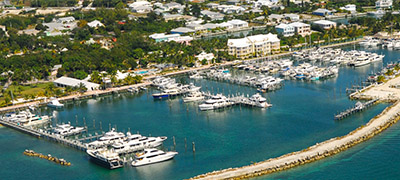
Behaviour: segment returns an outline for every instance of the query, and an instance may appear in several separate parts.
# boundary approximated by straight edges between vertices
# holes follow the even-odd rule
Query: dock
[[[218,109],[221,109],[237,105],[243,106],[256,107],[262,108],[264,107],[260,107],[256,102],[252,101],[247,97],[243,94],[239,94],[235,95],[228,95],[227,97],[228,103],[223,106],[218,107]],[[208,93],[203,92],[203,95],[208,98],[213,97],[211,96],[215,96],[214,95],[208,92]]]
[[[360,112],[368,108],[378,101],[378,99],[372,99],[374,100],[367,101],[367,102],[358,104],[358,103],[353,107],[350,108],[335,115],[334,118],[336,120],[340,120],[345,118],[355,113]]]
[[[86,144],[81,142],[82,141],[68,139],[62,136],[56,135],[52,133],[49,133],[40,129],[35,129],[31,127],[27,127],[19,125],[15,123],[9,122],[2,120],[0,120],[0,124],[27,134],[40,138],[43,138],[52,141],[69,146],[75,148],[79,150],[86,151]]]

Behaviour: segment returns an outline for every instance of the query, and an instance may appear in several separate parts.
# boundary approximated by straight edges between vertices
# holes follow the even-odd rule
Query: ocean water
[[[152,89],[136,94],[121,94],[67,103],[64,109],[55,111],[45,108],[40,112],[53,114],[56,118],[53,123],[69,122],[74,125],[78,119],[78,125],[83,125],[84,119],[91,133],[100,131],[100,121],[104,132],[111,126],[121,131],[139,132],[144,135],[167,136],[168,140],[164,144],[164,149],[175,149],[179,154],[171,161],[135,168],[128,166],[114,170],[105,169],[90,162],[86,153],[63,145],[36,138],[8,128],[0,127],[0,174],[3,179],[164,179],[181,179],[188,178],[211,171],[232,167],[237,167],[279,156],[294,151],[300,150],[319,142],[338,136],[344,135],[369,121],[373,117],[390,104],[378,104],[363,112],[339,121],[333,121],[334,114],[353,105],[357,102],[349,100],[344,92],[346,87],[365,79],[370,72],[379,70],[385,63],[398,60],[400,52],[377,49],[371,50],[386,55],[383,63],[379,62],[358,69],[342,67],[337,78],[311,83],[292,80],[286,80],[283,89],[263,94],[273,106],[269,110],[238,106],[216,111],[202,112],[198,110],[197,104],[184,104],[180,98],[168,100],[155,100],[150,96],[158,90]],[[393,143],[399,138],[396,124],[386,132],[367,142],[341,154],[324,160],[291,170],[261,177],[261,179],[364,179],[370,176],[379,179],[374,168],[379,169],[381,174],[395,178],[396,173],[383,173],[394,171],[396,166],[385,170],[386,165],[397,160],[394,156],[397,143]],[[256,92],[255,88],[208,80],[191,80],[184,76],[177,76],[177,80],[183,82],[192,82],[203,87],[203,90],[228,94],[242,93],[251,95]],[[24,149],[32,149],[38,152],[63,158],[72,163],[71,167],[64,167],[46,160],[22,155]],[[192,152],[192,142],[196,143],[196,153]],[[176,138],[176,147],[173,146],[172,136]],[[363,172],[362,176],[355,172]],[[363,159],[364,154],[369,158]],[[336,170],[330,172],[331,167]]]

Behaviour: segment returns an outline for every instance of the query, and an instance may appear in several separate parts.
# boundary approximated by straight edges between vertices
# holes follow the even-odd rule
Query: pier
[[[244,106],[256,107],[263,108],[268,108],[260,106],[260,104],[254,101],[252,101],[247,97],[246,98],[244,94],[241,95],[239,94],[236,95],[231,95],[227,96],[227,103],[223,105],[218,107],[217,109],[221,109],[237,105]],[[202,92],[204,96],[209,98],[213,96],[212,94],[208,92],[209,93]],[[267,106],[269,107],[270,106],[272,105]],[[250,95],[246,95],[248,96]],[[214,110],[216,110],[215,108]]]
[[[378,101],[378,99],[374,99],[364,103],[358,102],[355,106],[337,114],[334,117],[335,120],[340,120],[345,118],[355,113],[360,112],[366,109],[371,106]]]
[[[40,129],[38,129],[38,130],[31,127],[27,127],[23,126],[10,122],[4,121],[5,120],[0,120],[0,124],[1,124],[10,128],[15,129],[24,133],[40,138],[48,139],[48,140],[52,141],[69,146],[75,148],[79,150],[86,151],[86,145],[80,141],[68,139],[62,136],[56,135],[52,133],[49,133]]]

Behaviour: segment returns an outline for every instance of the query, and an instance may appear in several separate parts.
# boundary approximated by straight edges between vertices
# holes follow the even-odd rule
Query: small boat
[[[165,152],[161,150],[155,149],[145,149],[143,153],[139,153],[135,156],[135,160],[132,162],[132,166],[136,167],[141,166],[157,163],[169,160],[173,158],[175,158],[173,157],[179,153],[177,152]]]
[[[60,103],[57,98],[51,98],[49,103],[46,105],[49,107],[56,108],[60,108],[64,107],[64,104]]]
[[[198,91],[196,91],[189,93],[185,98],[184,96],[183,100],[185,103],[188,102],[192,102],[197,101],[204,100],[204,96],[203,93],[202,93]]]
[[[95,150],[89,149],[86,151],[89,156],[91,161],[95,162],[95,163],[100,165],[109,169],[114,169],[118,168],[123,167],[123,162],[121,158],[119,157],[118,153],[105,149]]]

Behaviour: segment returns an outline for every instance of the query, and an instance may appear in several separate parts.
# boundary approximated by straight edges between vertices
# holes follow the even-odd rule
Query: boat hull
[[[136,167],[148,165],[162,162],[167,161],[174,158],[174,156],[178,153],[174,152],[170,152],[164,157],[159,158],[152,160],[146,160],[146,162],[142,161],[133,161],[132,164],[133,167]]]
[[[91,161],[95,163],[96,164],[109,169],[116,169],[122,167],[123,167],[123,162],[122,160],[111,162],[104,161],[100,159],[99,159],[94,155],[92,153],[88,152],[87,154],[89,155]]]

